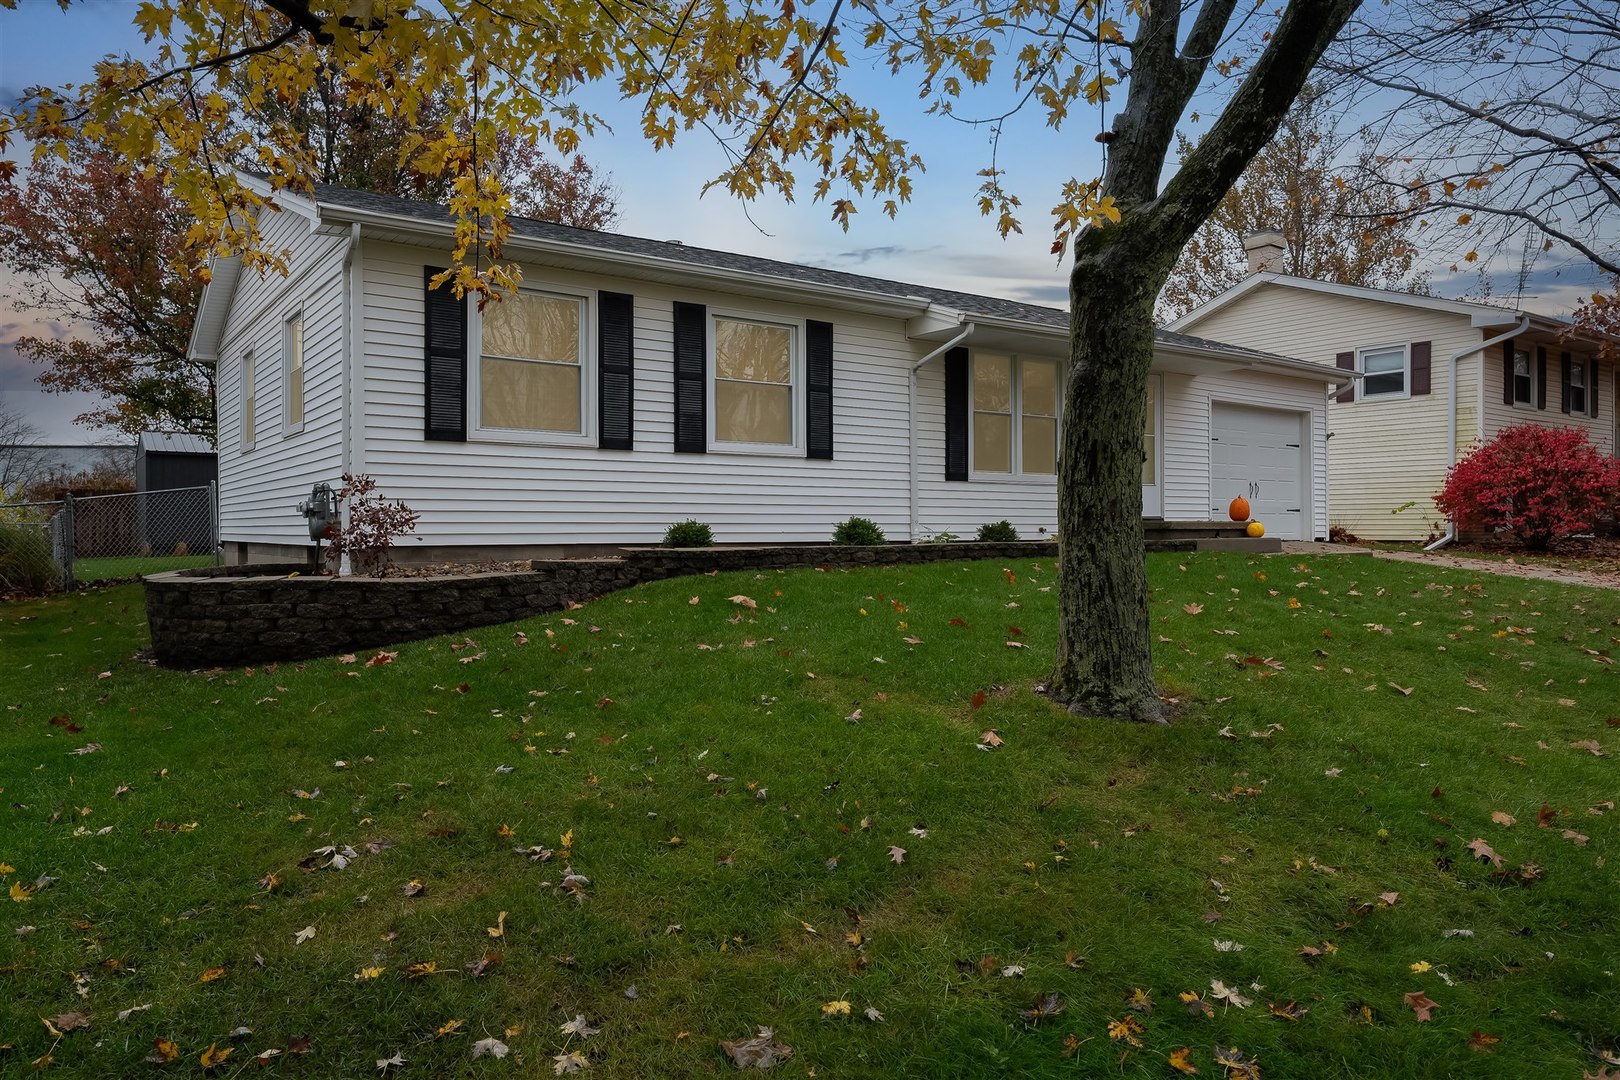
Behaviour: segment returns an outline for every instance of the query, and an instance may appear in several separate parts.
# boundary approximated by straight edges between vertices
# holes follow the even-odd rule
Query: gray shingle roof
[[[884,279],[678,243],[577,228],[534,219],[514,217],[510,219],[512,237],[594,247],[606,252],[647,257],[813,285],[822,285],[898,299],[919,298],[967,314],[1027,323],[1039,327],[1064,329],[1070,317],[1065,309],[1028,304],[1006,299]],[[324,206],[409,218],[428,224],[446,225],[454,221],[448,207],[428,201],[396,197],[318,183],[313,193],[317,202]],[[1159,329],[1155,339],[1167,346],[1273,360],[1290,358]]]

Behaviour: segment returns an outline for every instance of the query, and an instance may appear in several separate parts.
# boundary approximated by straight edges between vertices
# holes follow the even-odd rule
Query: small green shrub
[[[51,554],[48,532],[45,528],[24,524],[0,524],[0,594],[17,593],[28,595],[41,595],[55,590],[59,584],[59,573]]]
[[[832,538],[834,543],[844,545],[875,545],[885,543],[885,537],[880,527],[870,520],[855,515],[835,527]]]
[[[978,531],[977,539],[982,542],[1014,542],[1019,540],[1019,535],[1014,525],[1008,520],[1003,520],[981,525]]]
[[[664,535],[663,546],[675,548],[707,547],[713,545],[713,537],[710,525],[690,519],[670,525]]]

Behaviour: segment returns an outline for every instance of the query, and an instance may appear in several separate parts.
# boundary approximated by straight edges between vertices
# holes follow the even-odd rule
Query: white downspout
[[[361,224],[353,221],[342,265],[344,287],[343,322],[347,338],[341,369],[341,454],[342,472],[353,476],[363,470],[363,451],[356,445],[363,437],[363,426],[356,423],[360,407],[355,397],[363,391],[363,378],[354,370],[363,354],[363,328],[356,324],[357,316],[363,317],[363,302],[356,304],[356,294],[361,288],[361,274],[355,266],[355,257],[360,245]],[[338,569],[339,576],[349,576],[352,570],[346,553]]]
[[[964,322],[960,330],[954,337],[926,354],[911,366],[908,379],[909,467],[909,542],[916,543],[920,529],[919,507],[920,467],[917,442],[918,438],[918,401],[917,386],[920,370],[923,366],[954,348],[971,335],[975,327],[972,322]]]
[[[1448,394],[1447,462],[1448,473],[1457,460],[1458,427],[1457,422],[1458,390],[1458,363],[1464,358],[1477,352],[1483,353],[1491,347],[1514,338],[1528,331],[1530,324],[1530,316],[1522,316],[1519,324],[1511,330],[1453,354],[1450,360]],[[1457,533],[1456,521],[1448,521],[1446,533],[1434,542],[1425,546],[1424,551],[1432,552],[1456,540]],[[1482,367],[1481,379],[1482,395],[1484,378]]]

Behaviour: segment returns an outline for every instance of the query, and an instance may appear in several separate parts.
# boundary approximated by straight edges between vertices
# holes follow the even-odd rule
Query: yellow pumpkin
[[[1229,506],[1229,517],[1236,522],[1240,522],[1250,519],[1250,505],[1244,497],[1237,497],[1232,500]]]
[[[1254,538],[1262,537],[1265,533],[1265,528],[1262,523],[1256,521],[1252,521],[1247,525],[1246,532],[1247,536]]]

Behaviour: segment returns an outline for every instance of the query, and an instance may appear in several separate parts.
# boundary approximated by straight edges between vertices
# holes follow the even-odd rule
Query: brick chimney
[[[1282,260],[1286,250],[1286,239],[1280,231],[1264,229],[1251,234],[1244,239],[1244,248],[1247,254],[1250,274],[1282,271]]]

